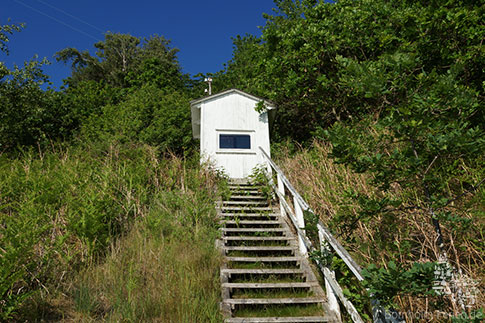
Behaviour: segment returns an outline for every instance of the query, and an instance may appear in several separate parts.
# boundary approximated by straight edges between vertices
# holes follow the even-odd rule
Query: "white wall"
[[[242,178],[247,177],[255,166],[264,163],[258,147],[261,146],[269,155],[270,151],[269,130],[268,116],[267,113],[260,114],[254,110],[258,101],[234,92],[225,95],[216,97],[212,100],[209,99],[201,103],[201,153],[204,159],[208,158],[219,168],[223,168],[226,173],[232,178]],[[219,149],[219,134],[248,134],[251,138],[251,149]]]

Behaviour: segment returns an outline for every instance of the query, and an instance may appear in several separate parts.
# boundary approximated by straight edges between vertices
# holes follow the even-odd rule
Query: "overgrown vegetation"
[[[286,173],[320,216],[364,268],[365,284],[385,305],[402,311],[447,313],[457,316],[456,321],[478,314],[484,301],[483,242],[485,203],[485,141],[484,24],[485,8],[481,2],[464,0],[430,1],[341,0],[334,3],[315,0],[275,0],[275,11],[266,17],[261,37],[250,35],[234,37],[234,54],[224,70],[213,75],[215,91],[235,87],[273,101],[278,108],[273,134],[275,152]],[[48,88],[50,82],[41,67],[49,62],[33,60],[11,70],[0,64],[0,318],[36,319],[59,315],[80,320],[155,320],[165,316],[174,321],[217,321],[214,273],[209,267],[218,262],[210,242],[215,233],[210,206],[214,197],[214,177],[200,171],[192,156],[197,152],[191,135],[188,101],[203,94],[200,74],[196,79],[182,73],[174,49],[164,37],[156,35],[144,39],[125,34],[107,33],[104,40],[95,44],[96,55],[70,48],[57,52],[57,60],[72,65],[72,74],[59,92]],[[338,279],[351,287],[344,292],[368,315],[368,295],[351,279],[345,266],[333,259]],[[0,53],[8,54],[8,38],[23,27],[12,24],[0,26]],[[442,278],[450,289],[440,294],[436,284],[436,270],[441,265],[447,270]],[[142,296],[146,285],[155,293]],[[189,249],[190,241],[197,241],[197,249]],[[199,292],[188,295],[188,285]],[[333,255],[324,255],[330,264]]]
[[[214,249],[214,240],[218,232],[214,206],[220,180],[200,166],[191,139],[188,101],[192,90],[181,73],[175,57],[176,52],[163,37],[152,37],[140,47],[138,37],[106,34],[106,42],[95,44],[101,51],[97,60],[68,48],[59,54],[63,60],[74,59],[73,76],[67,80],[68,87],[59,92],[43,88],[49,81],[42,71],[42,62],[33,61],[11,71],[1,64],[0,101],[0,253],[0,320],[69,320],[82,321],[105,320],[151,320],[220,322],[218,303],[220,295],[218,280],[219,255]],[[7,49],[8,35],[21,27],[13,25],[0,28],[3,51]],[[127,49],[128,66],[116,60],[117,45]],[[150,73],[161,74],[169,65],[172,72],[163,79],[150,78]],[[100,65],[107,74],[100,76],[97,69]]]
[[[329,156],[331,149],[330,144],[315,141],[311,148],[298,148],[292,153],[286,149],[280,152],[278,159],[280,164],[291,181],[315,211],[330,228],[358,262],[364,269],[365,284],[360,286],[344,263],[331,255],[325,255],[325,262],[336,271],[338,281],[349,289],[343,290],[362,313],[370,313],[368,296],[362,295],[364,285],[375,294],[388,306],[403,311],[410,311],[407,319],[419,321],[412,313],[429,313],[429,320],[437,320],[437,313],[457,315],[463,313],[458,306],[453,314],[453,294],[447,293],[442,289],[436,289],[442,278],[450,285],[455,284],[469,289],[466,299],[470,308],[479,307],[484,301],[484,294],[481,285],[483,281],[483,252],[482,248],[484,219],[476,216],[475,209],[480,208],[483,202],[476,197],[483,195],[483,189],[478,190],[478,195],[461,202],[461,218],[452,217],[442,223],[443,233],[447,254],[453,265],[458,267],[461,272],[452,278],[449,271],[445,269],[443,277],[437,277],[436,271],[441,265],[435,264],[440,254],[436,241],[436,235],[427,210],[409,209],[397,209],[387,214],[377,213],[364,217],[370,212],[362,206],[359,196],[368,196],[376,200],[381,191],[372,185],[372,179],[366,175],[355,173],[343,165],[333,162]],[[407,204],[409,199],[420,202],[419,198],[425,198],[397,187],[384,196],[389,199],[403,199]],[[442,291],[442,296],[435,292]],[[477,317],[477,312],[470,317]]]
[[[291,157],[305,159],[308,170],[284,158],[288,170],[303,191],[311,192],[307,197],[344,243],[361,256],[361,263],[387,268],[377,271],[371,266],[368,271],[368,287],[389,300],[388,305],[404,310],[444,310],[455,315],[477,308],[483,292],[483,282],[477,290],[469,281],[469,290],[478,293],[478,298],[460,296],[462,282],[472,278],[482,283],[483,201],[485,130],[483,69],[485,55],[483,41],[485,34],[481,17],[485,14],[483,4],[472,1],[424,1],[344,0],[333,3],[311,0],[275,0],[277,7],[273,13],[265,16],[267,21],[259,38],[251,35],[234,38],[234,54],[225,71],[215,79],[215,87],[238,87],[272,100],[279,107],[274,134],[280,143],[287,139],[309,148],[316,138],[327,143]],[[448,264],[451,268],[447,296],[428,304],[432,283],[433,262]],[[409,293],[392,288],[381,280],[390,277],[406,277],[408,283],[400,285]],[[344,166],[333,176],[319,170],[331,164],[329,158]],[[326,207],[322,209],[316,195],[327,194]],[[337,193],[318,193],[315,187],[330,189]],[[420,281],[413,276],[414,271],[423,277]],[[393,273],[390,269],[393,260],[397,267]],[[412,280],[418,286],[409,286]]]
[[[2,315],[5,320],[19,309],[26,308],[27,319],[45,318],[84,313],[99,318],[126,316],[135,319],[163,317],[176,302],[180,309],[172,315],[179,318],[201,315],[217,316],[218,289],[214,285],[217,280],[218,257],[213,245],[217,230],[213,205],[216,186],[212,175],[198,171],[197,160],[183,161],[174,156],[160,159],[156,150],[148,146],[111,146],[104,149],[89,146],[43,153],[25,152],[21,158],[13,159],[2,156],[0,163],[0,176],[2,237],[1,282],[3,296]],[[72,296],[73,307],[68,303],[47,313],[42,303],[58,298],[64,303],[65,293]],[[187,287],[175,294],[174,284]],[[94,308],[86,313],[85,302]],[[165,295],[165,290],[173,290],[173,295]],[[78,269],[85,273],[76,279]],[[198,301],[201,308],[195,308]]]

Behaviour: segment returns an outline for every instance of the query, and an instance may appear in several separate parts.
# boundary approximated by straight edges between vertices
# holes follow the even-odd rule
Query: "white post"
[[[297,222],[298,222],[299,228],[303,230],[305,228],[305,224],[303,210],[295,196],[293,196],[293,201],[295,214]],[[298,234],[298,239],[299,243],[300,251],[303,255],[307,255],[308,251],[302,238]]]
[[[329,309],[332,313],[338,320],[340,322],[341,322],[341,318],[340,309],[337,296],[334,292],[324,272],[324,277],[326,293],[327,295],[328,305]],[[318,232],[320,244],[321,251],[323,252],[327,252],[326,248],[327,248],[324,243],[325,239],[324,235],[320,226],[318,224]],[[330,273],[333,277],[331,277],[335,279],[335,272],[333,271],[329,271]]]
[[[283,182],[279,173],[277,173],[277,188],[279,193],[284,197],[285,195],[285,187]],[[280,210],[282,218],[287,216],[285,208],[284,208],[282,203],[280,199]]]

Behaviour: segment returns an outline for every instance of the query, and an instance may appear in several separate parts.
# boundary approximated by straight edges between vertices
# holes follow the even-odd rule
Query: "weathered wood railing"
[[[302,254],[308,256],[309,252],[320,251],[325,252],[329,245],[337,256],[341,258],[350,270],[359,281],[364,280],[360,267],[331,233],[319,218],[317,225],[319,241],[319,246],[314,246],[312,242],[307,236],[305,229],[305,223],[304,214],[308,212],[314,215],[315,213],[297,191],[285,176],[281,170],[261,147],[259,148],[266,162],[267,172],[268,179],[279,199],[282,215],[288,217],[298,237],[299,247]],[[334,272],[318,259],[313,259],[322,272],[324,277],[329,307],[333,314],[340,318],[340,306],[338,300],[342,304],[348,314],[354,322],[364,322],[357,310],[350,300],[346,298],[341,287],[335,278]],[[398,322],[384,312],[382,308],[373,304],[373,312],[374,322]],[[290,204],[286,199],[286,191],[290,196]],[[275,183],[272,174],[275,174],[277,183]],[[293,208],[289,205],[293,203]]]

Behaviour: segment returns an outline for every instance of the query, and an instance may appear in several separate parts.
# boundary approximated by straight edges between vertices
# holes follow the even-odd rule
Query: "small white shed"
[[[236,89],[233,89],[205,97],[191,102],[191,108],[193,137],[200,140],[201,162],[209,160],[215,167],[221,169],[231,178],[245,178],[252,173],[253,167],[265,164],[259,148],[260,146],[270,155],[270,131],[269,123],[273,119],[275,106],[270,102]],[[257,104],[263,100],[266,110],[260,113],[255,110]]]

